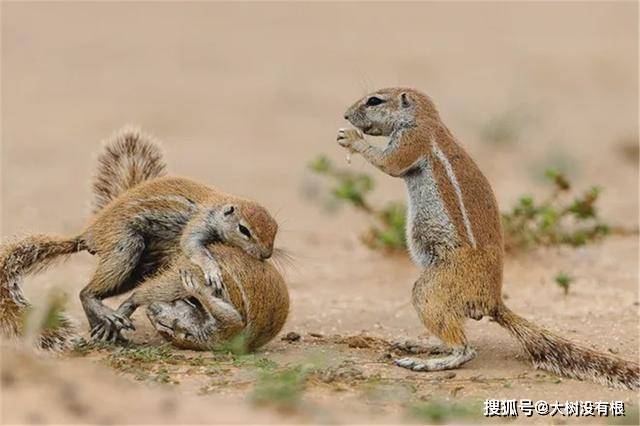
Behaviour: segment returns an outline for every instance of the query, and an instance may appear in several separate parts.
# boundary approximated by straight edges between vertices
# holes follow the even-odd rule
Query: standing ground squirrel
[[[503,303],[501,294],[503,265],[503,238],[498,206],[490,184],[442,121],[433,103],[427,95],[412,89],[390,88],[372,93],[353,104],[343,116],[358,129],[340,129],[337,142],[351,152],[359,153],[370,163],[387,174],[404,179],[408,190],[407,239],[412,259],[424,270],[412,289],[412,302],[425,326],[449,347],[451,353],[444,357],[421,359],[404,358],[396,360],[397,365],[417,371],[432,371],[455,368],[475,357],[475,350],[470,347],[464,333],[464,318],[480,319],[486,314],[508,330],[521,343],[536,367],[572,378],[585,379],[620,388],[637,389],[640,385],[640,368],[638,364],[582,347],[538,327],[509,310]],[[374,136],[388,136],[389,142],[385,149],[376,148],[365,140],[362,133]]]
[[[26,306],[19,285],[20,277],[41,270],[59,256],[86,250],[100,258],[96,272],[86,287],[81,291],[80,298],[89,322],[92,336],[99,339],[113,341],[118,337],[121,329],[134,329],[129,319],[102,304],[102,299],[124,293],[134,288],[181,252],[203,271],[206,284],[214,285],[218,296],[222,291],[221,271],[215,257],[206,249],[206,244],[219,242],[237,247],[257,259],[264,260],[271,256],[278,225],[268,211],[255,202],[223,193],[215,189],[184,178],[164,177],[165,166],[159,149],[152,138],[134,129],[127,128],[114,135],[99,158],[98,172],[93,186],[96,197],[94,211],[95,215],[81,234],[72,238],[62,238],[43,235],[32,235],[17,241],[3,244],[0,250],[0,325],[7,335],[19,334],[20,317]],[[65,319],[64,327],[52,336],[43,336],[42,345],[47,346],[65,345],[68,337],[64,330],[68,324]]]
[[[221,244],[211,244],[206,247],[217,259],[221,267],[224,289],[222,297],[214,296],[210,287],[204,285],[204,274],[183,254],[168,265],[166,269],[140,285],[117,311],[124,315],[129,315],[131,306],[148,305],[147,316],[161,335],[179,347],[201,350],[210,349],[235,337],[242,333],[242,343],[246,349],[252,351],[271,340],[282,328],[288,315],[289,299],[287,288],[281,275],[270,262],[257,260],[236,248]]]

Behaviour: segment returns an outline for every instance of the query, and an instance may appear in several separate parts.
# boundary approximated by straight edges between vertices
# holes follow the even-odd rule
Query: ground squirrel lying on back
[[[96,198],[94,210],[95,215],[81,234],[75,237],[67,238],[34,235],[0,246],[0,325],[7,335],[19,334],[20,317],[26,305],[18,284],[21,276],[41,270],[57,257],[85,250],[100,257],[97,270],[87,286],[81,291],[80,298],[89,322],[92,336],[99,339],[113,341],[118,337],[121,329],[134,329],[129,319],[102,304],[103,299],[130,291],[181,251],[196,265],[202,269],[206,282],[215,286],[218,295],[222,292],[222,284],[220,270],[215,258],[206,248],[206,244],[218,242],[237,247],[257,259],[264,260],[271,256],[278,225],[265,208],[254,202],[227,194],[185,178],[165,177],[165,166],[158,147],[152,138],[134,129],[124,129],[109,140],[99,158],[99,166],[94,188]],[[43,346],[65,345],[67,340],[64,327],[56,334],[42,339]]]
[[[270,262],[257,260],[236,248],[221,244],[211,244],[206,247],[220,263],[224,288],[222,297],[214,296],[211,287],[204,285],[204,274],[183,254],[168,265],[164,272],[155,275],[135,289],[132,294],[118,309],[119,314],[129,316],[132,306],[148,305],[147,316],[160,334],[178,347],[201,350],[210,349],[242,333],[242,344],[248,350],[252,351],[271,340],[282,328],[288,315],[289,303],[288,291],[281,275]]]
[[[503,239],[498,206],[490,184],[442,121],[433,103],[428,96],[415,90],[402,88],[390,88],[375,92],[359,100],[346,111],[344,117],[358,129],[340,129],[337,143],[353,152],[361,154],[367,161],[387,174],[404,179],[408,190],[407,239],[412,258],[424,271],[413,287],[412,302],[425,326],[449,347],[451,353],[444,357],[421,359],[404,358],[396,361],[397,365],[417,371],[431,371],[455,368],[475,357],[475,351],[469,345],[464,333],[464,318],[480,319],[486,314],[509,330],[522,345],[537,367],[572,378],[586,379],[621,388],[637,389],[640,385],[640,369],[638,364],[581,347],[538,327],[510,311],[502,302]],[[390,137],[386,149],[378,149],[367,142],[361,134]]]

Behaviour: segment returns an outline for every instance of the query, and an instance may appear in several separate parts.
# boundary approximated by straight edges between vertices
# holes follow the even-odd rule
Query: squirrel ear
[[[400,103],[403,108],[406,108],[412,106],[414,102],[412,98],[405,92],[402,92],[400,96]]]
[[[224,213],[223,211],[224,216],[228,216],[234,213],[235,209],[235,206],[231,205],[227,205],[229,206],[225,206]]]

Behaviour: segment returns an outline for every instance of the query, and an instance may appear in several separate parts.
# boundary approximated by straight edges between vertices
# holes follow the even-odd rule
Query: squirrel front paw
[[[205,271],[205,283],[200,283],[197,278],[195,278],[191,272],[185,269],[180,269],[180,276],[183,287],[187,293],[192,296],[205,295],[207,287],[213,286],[213,295],[216,297],[222,297],[224,294],[224,285],[220,274],[218,280],[212,277],[208,280],[207,275]]]
[[[205,282],[204,282],[206,286],[213,287],[213,292],[214,296],[219,297],[222,295],[224,288],[222,277],[222,273],[217,263],[213,259],[202,268],[204,274]]]
[[[183,287],[189,296],[196,296],[201,294],[203,290],[203,285],[200,284],[196,278],[194,278],[190,271],[184,269],[180,269],[180,276]]]
[[[365,138],[360,130],[352,128],[342,128],[338,130],[337,137],[337,141],[339,145],[345,148],[353,150],[354,148],[354,143]]]

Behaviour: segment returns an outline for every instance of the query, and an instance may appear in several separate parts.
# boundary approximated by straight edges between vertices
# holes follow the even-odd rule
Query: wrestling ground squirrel
[[[503,265],[503,237],[498,206],[490,184],[442,121],[431,99],[419,91],[402,88],[388,88],[371,93],[350,106],[343,117],[358,129],[341,129],[338,133],[338,144],[359,155],[386,174],[404,179],[408,191],[407,238],[412,260],[424,270],[412,290],[412,302],[423,324],[450,349],[450,354],[444,357],[421,359],[405,358],[396,360],[397,365],[417,371],[432,371],[455,368],[475,357],[475,351],[469,345],[464,333],[465,318],[481,319],[486,314],[504,327],[521,343],[536,367],[569,377],[590,380],[620,388],[637,389],[640,385],[640,369],[638,364],[582,347],[538,327],[509,310],[503,303],[501,294]],[[389,137],[388,147],[381,149],[370,145],[361,134]]]
[[[93,187],[95,194],[94,216],[81,234],[70,239],[40,235],[29,236],[17,241],[4,244],[0,249],[0,320],[6,334],[14,335],[19,333],[20,317],[26,306],[19,285],[20,277],[41,270],[57,257],[85,250],[99,257],[99,263],[93,277],[79,295],[89,322],[92,336],[99,339],[113,341],[118,337],[121,329],[134,329],[129,319],[104,305],[101,301],[106,298],[127,292],[161,268],[180,251],[202,269],[206,283],[214,285],[218,295],[222,289],[221,272],[215,258],[206,248],[206,244],[218,242],[237,247],[257,259],[263,260],[271,257],[278,224],[265,208],[254,202],[227,194],[185,178],[165,177],[165,166],[159,149],[153,138],[134,129],[127,128],[115,134],[107,143],[99,159],[98,171]],[[62,329],[56,334],[42,339],[45,346],[65,345],[67,335]]]
[[[289,299],[287,288],[281,275],[269,261],[260,261],[233,247],[221,244],[210,244],[207,248],[219,262],[225,289],[221,297],[214,296],[210,286],[204,286],[204,275],[186,256],[181,255],[162,272],[143,282],[117,310],[124,315],[130,314],[130,306],[148,305],[147,316],[159,333],[178,347],[200,350],[210,349],[235,337],[242,333],[242,343],[246,350],[252,351],[270,341],[282,328],[288,315]]]

